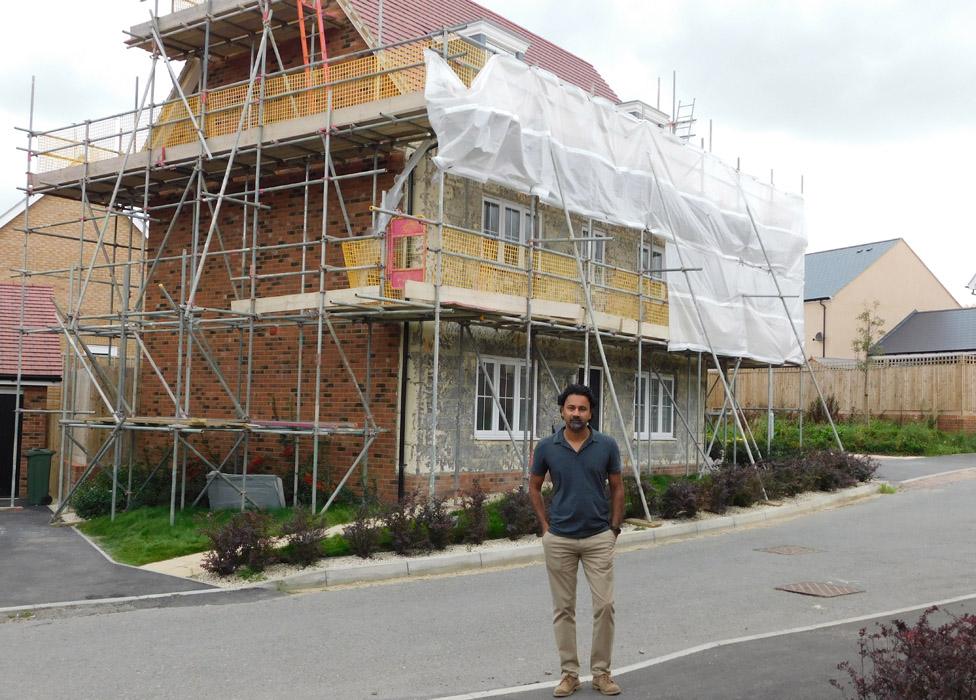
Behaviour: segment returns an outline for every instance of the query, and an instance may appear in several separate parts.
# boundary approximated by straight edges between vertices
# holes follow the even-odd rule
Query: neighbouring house
[[[138,304],[132,314],[109,313],[100,338],[138,337],[141,361],[135,405],[118,407],[116,419],[86,424],[114,436],[122,427],[138,436],[137,456],[180,477],[190,468],[278,473],[293,490],[305,483],[373,488],[384,501],[429,486],[443,496],[478,481],[489,490],[507,489],[521,482],[533,442],[559,426],[555,396],[568,381],[586,382],[597,394],[595,423],[634,451],[632,466],[648,470],[695,471],[704,432],[703,397],[708,358],[693,344],[672,348],[671,247],[663,225],[623,225],[553,205],[552,197],[437,168],[441,151],[425,100],[425,63],[434,51],[467,86],[496,52],[544,68],[553,94],[569,91],[578,103],[629,114],[628,129],[665,127],[669,117],[641,102],[623,102],[588,62],[470,1],[384,1],[382,27],[377,0],[339,0],[323,9],[272,0],[269,16],[256,1],[211,0],[132,28],[128,44],[153,52],[157,34],[171,60],[186,60],[179,82],[184,93],[154,107],[155,121],[137,131],[138,151],[120,152],[131,132],[113,132],[85,163],[49,164],[60,152],[78,158],[78,127],[41,133],[33,190],[120,207],[147,207],[152,224],[148,235],[144,297],[122,290]],[[729,233],[720,210],[701,197],[682,214],[710,220],[710,232]],[[707,155],[670,141],[699,164],[690,181],[704,180]],[[781,308],[767,299],[771,285],[737,308]],[[798,269],[806,239],[790,234],[786,243]],[[749,191],[773,199],[772,187],[749,182]],[[783,215],[776,231],[791,230],[796,220]],[[76,406],[67,429],[83,421]],[[146,123],[137,115],[111,123]],[[767,336],[787,348],[794,340]],[[583,236],[578,254],[571,236]],[[749,219],[739,211],[736,227]]]
[[[877,314],[884,322],[884,328],[891,329],[911,312],[955,308],[961,306],[911,248],[903,238],[888,240],[811,253],[805,256],[804,312],[805,320],[805,353],[809,358],[854,359],[856,354],[852,347],[858,325],[857,316],[877,302]]]
[[[27,472],[25,452],[30,449],[49,447],[47,415],[42,413],[17,413],[17,409],[44,410],[48,403],[48,393],[60,387],[62,376],[62,357],[59,337],[49,334],[19,334],[18,329],[48,328],[56,323],[52,288],[41,286],[22,286],[18,283],[0,282],[0,498],[21,497],[26,495]],[[22,341],[24,351],[21,358],[18,346]],[[18,414],[21,422],[17,427]]]
[[[887,359],[924,355],[928,356],[970,354],[976,355],[976,307],[969,307],[924,311],[913,311],[882,337],[878,344],[881,355]]]
[[[26,246],[26,269],[33,271],[27,284],[44,286],[50,290],[51,313],[46,315],[51,327],[58,328],[57,317],[76,312],[72,308],[92,262],[91,280],[80,313],[91,320],[86,325],[105,325],[104,315],[118,311],[123,302],[112,284],[110,263],[115,264],[115,273],[122,275],[126,263],[141,260],[142,232],[139,223],[124,215],[107,214],[104,207],[92,203],[84,215],[78,201],[45,194],[35,194],[21,200],[0,215],[0,280],[15,280],[25,266],[25,228],[31,229]],[[52,438],[48,447],[60,451],[60,431],[56,429],[57,415],[52,412],[61,408],[62,387],[74,392],[89,409],[98,407],[89,399],[93,390],[87,372],[71,359],[64,384],[60,382],[47,388],[45,411],[53,411],[43,418],[48,422]],[[82,332],[86,348],[95,362],[108,365],[119,355],[119,344],[113,339]],[[84,450],[75,445],[66,456],[77,471],[87,462]],[[88,445],[95,437],[91,435],[82,435],[80,429],[74,437],[83,445]],[[60,338],[61,351],[70,357],[71,352],[67,337]],[[96,243],[104,229],[101,247]],[[61,460],[57,454],[52,462]]]
[[[970,290],[973,295],[976,295],[976,275],[975,275],[966,286]]]

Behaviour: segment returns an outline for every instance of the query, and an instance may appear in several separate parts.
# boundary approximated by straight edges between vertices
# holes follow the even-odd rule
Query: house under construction
[[[83,411],[75,387],[64,386],[60,442],[78,445],[80,430],[103,434],[78,465],[61,454],[59,504],[96,469],[110,469],[132,494],[127,465],[145,458],[156,477],[169,479],[173,509],[199,500],[186,475],[196,467],[219,473],[276,472],[298,493],[306,481],[313,508],[345,487],[375,489],[384,501],[415,490],[444,496],[479,481],[495,491],[525,479],[534,440],[558,426],[555,396],[570,380],[587,383],[599,397],[594,420],[621,443],[628,469],[696,470],[708,463],[703,410],[708,367],[796,361],[799,335],[789,301],[793,259],[806,246],[794,201],[737,174],[675,136],[668,116],[643,103],[623,103],[590,64],[468,0],[444,2],[398,0],[175,0],[129,31],[128,45],[145,50],[152,67],[131,111],[50,131],[29,126],[29,191],[77,200],[81,220],[108,221],[93,206],[138,220],[148,230],[140,257],[120,262],[104,256],[106,226],[101,224],[93,254],[71,269],[44,269],[42,260],[25,260],[24,278],[69,277],[72,303],[58,312],[58,326],[24,332],[60,332],[68,341],[65,378],[86,374],[99,404]],[[611,155],[621,139],[647,158],[646,168],[616,166],[608,176],[636,186],[604,187],[603,169],[580,159],[601,149],[566,141],[580,137],[569,116],[611,124],[604,136]],[[78,313],[95,283],[111,286],[116,312],[93,318]],[[511,165],[534,149],[532,119],[550,119],[549,148],[532,167]],[[735,339],[752,317],[766,322],[768,354]],[[523,108],[520,149],[492,125]],[[85,346],[93,339],[119,347],[113,367],[96,362]],[[546,95],[545,118],[523,96]],[[728,243],[736,251],[717,263],[708,255]],[[728,283],[731,268],[762,283]],[[733,400],[724,414],[744,429]],[[701,292],[701,278],[727,282]],[[520,90],[519,80],[540,81],[537,89]],[[26,236],[44,235],[25,221]]]

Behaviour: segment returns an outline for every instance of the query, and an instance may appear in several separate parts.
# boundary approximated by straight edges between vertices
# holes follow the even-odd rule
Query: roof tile
[[[976,352],[976,307],[968,308],[913,312],[879,341],[879,345],[886,354],[950,353],[955,352]]]
[[[387,44],[423,35],[440,28],[454,26],[483,19],[488,20],[529,41],[526,59],[584,90],[616,103],[620,100],[600,74],[590,63],[470,0],[384,0],[383,44]],[[378,0],[349,0],[352,6],[374,37],[378,35]]]
[[[0,376],[16,377],[18,369],[18,329],[21,317],[22,286],[18,283],[0,283]],[[62,355],[60,337],[54,334],[25,334],[24,339],[22,374],[25,378],[62,377]],[[57,321],[53,299],[53,291],[50,287],[38,286],[27,286],[23,288],[24,298],[24,327],[31,328],[57,326]]]

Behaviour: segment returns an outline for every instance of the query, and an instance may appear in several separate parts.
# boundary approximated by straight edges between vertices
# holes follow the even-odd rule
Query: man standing
[[[567,697],[580,687],[575,617],[576,591],[579,563],[583,568],[592,594],[593,628],[590,664],[594,689],[605,695],[617,695],[622,691],[610,674],[614,630],[613,561],[615,544],[623,517],[624,498],[619,449],[614,439],[588,427],[594,396],[589,387],[571,383],[557,398],[565,428],[541,441],[534,452],[529,492],[536,515],[542,527],[544,551],[554,610],[553,626],[561,665],[561,680],[552,693],[556,697]],[[548,520],[540,489],[547,473],[554,487]],[[608,481],[610,494],[609,503],[605,493]]]

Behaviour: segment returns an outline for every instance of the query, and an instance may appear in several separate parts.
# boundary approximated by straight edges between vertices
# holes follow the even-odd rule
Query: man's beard
[[[571,418],[567,424],[573,431],[577,431],[581,430],[586,426],[586,422],[580,418]]]

